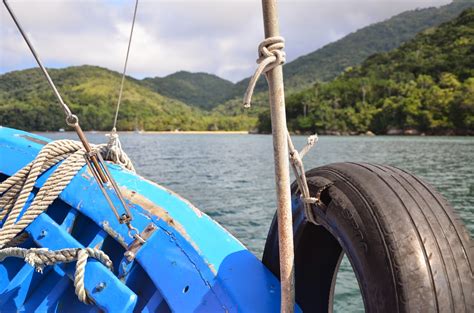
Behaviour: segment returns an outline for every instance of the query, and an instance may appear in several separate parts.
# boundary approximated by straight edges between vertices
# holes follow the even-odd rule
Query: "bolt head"
[[[95,288],[96,292],[100,292],[106,287],[106,283],[104,282],[100,282]]]
[[[124,255],[128,262],[130,262],[135,258],[135,254],[134,253],[130,251],[126,251],[124,254]]]
[[[45,237],[46,237],[47,233],[48,233],[47,230],[42,230],[39,235],[39,237],[38,235],[39,239],[41,239]]]

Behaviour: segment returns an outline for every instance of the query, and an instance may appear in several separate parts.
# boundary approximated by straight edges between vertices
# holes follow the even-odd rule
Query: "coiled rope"
[[[49,143],[42,149],[34,160],[12,176],[0,184],[0,192],[2,195],[0,199],[0,219],[8,215],[0,230],[0,249],[18,234],[36,218],[40,214],[45,211],[76,174],[85,164],[84,152],[80,143],[70,140],[60,140]],[[64,160],[39,190],[32,203],[19,220],[18,218],[25,204],[33,189],[35,183],[37,179],[42,173],[62,160]]]
[[[74,282],[76,293],[81,301],[87,303],[86,294],[83,283],[85,271],[85,266],[88,257],[96,258],[111,269],[110,259],[100,250],[91,248],[75,249],[66,249],[55,251],[51,251],[43,249],[23,249],[10,246],[21,243],[25,238],[23,231],[35,218],[45,211],[66,187],[86,162],[85,156],[86,152],[80,142],[69,140],[58,140],[49,143],[43,147],[34,160],[0,184],[0,221],[4,221],[0,229],[0,261],[9,256],[22,258],[37,269],[41,269],[46,265],[50,265],[60,262],[71,262],[77,259],[75,278]],[[59,163],[60,163],[36,194],[30,206],[24,210],[25,205],[33,190],[35,183],[40,175]],[[106,145],[94,146],[107,159],[109,151]],[[124,152],[121,153],[125,163],[131,165],[130,161]],[[126,167],[132,171],[134,167]],[[23,216],[19,216],[24,209]]]
[[[258,65],[254,74],[251,78],[246,92],[244,96],[244,107],[249,108],[256,84],[261,75],[280,65],[284,64],[286,60],[286,54],[283,50],[285,46],[285,42],[284,38],[280,36],[267,38],[259,44],[258,49],[259,58],[257,60]],[[303,163],[302,159],[318,141],[318,136],[315,134],[308,137],[307,143],[300,153],[295,148],[288,130],[287,131],[287,137],[290,163],[292,167],[303,202],[304,202],[307,218],[314,222],[315,222],[311,210],[311,204],[318,203],[319,199],[310,196],[309,189],[307,182]]]

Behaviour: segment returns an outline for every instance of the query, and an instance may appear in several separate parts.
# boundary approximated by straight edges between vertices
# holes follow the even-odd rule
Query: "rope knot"
[[[31,266],[35,268],[36,272],[41,273],[42,273],[46,263],[42,256],[44,256],[50,251],[46,248],[30,248],[26,253],[24,258],[25,262],[31,265]]]
[[[105,155],[105,159],[113,162],[117,164],[121,165],[126,168],[135,173],[134,167],[131,161],[127,155],[123,150],[118,134],[114,128],[111,133],[105,135],[109,138],[109,139],[104,151]]]
[[[284,64],[286,61],[286,54],[283,50],[285,46],[285,41],[283,37],[280,36],[276,37],[269,37],[259,44],[258,50],[259,52],[259,59],[257,59],[257,64],[261,64],[265,59],[267,62],[263,70],[264,74],[265,73],[277,66]]]
[[[251,78],[246,92],[244,98],[244,107],[249,108],[250,106],[252,96],[257,82],[260,76],[264,74],[278,66],[283,65],[286,61],[286,54],[283,50],[285,46],[285,42],[284,37],[278,36],[267,38],[259,44],[258,51],[259,57],[257,61],[258,66],[254,74]]]
[[[307,145],[311,146],[311,147],[318,141],[318,137],[317,134],[316,134],[309,136],[307,139]]]
[[[95,248],[85,247],[87,248],[69,248],[58,250],[49,250],[46,248],[32,248],[28,249],[16,247],[11,247],[0,249],[0,261],[3,261],[7,257],[11,257],[22,258],[29,264],[34,267],[36,271],[42,273],[45,266],[54,265],[60,263],[67,263],[76,261],[76,268],[74,276],[74,282],[75,292],[81,302],[88,304],[92,302],[88,296],[84,285],[85,271],[87,263],[89,257],[95,259],[105,265],[110,271],[114,270],[112,261],[103,251]]]
[[[290,159],[290,161],[291,163],[299,168],[303,166],[302,158],[299,152],[295,149],[289,151]]]

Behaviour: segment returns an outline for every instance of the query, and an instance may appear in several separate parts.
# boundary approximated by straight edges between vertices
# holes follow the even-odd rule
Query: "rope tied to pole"
[[[290,202],[288,164],[283,158],[287,157],[295,175],[305,209],[305,213],[308,220],[316,222],[311,209],[311,204],[318,203],[319,199],[311,197],[304,169],[303,158],[317,142],[318,138],[316,134],[309,137],[305,146],[299,153],[295,148],[288,130],[285,117],[285,109],[283,79],[282,70],[277,71],[279,66],[283,65],[287,59],[284,50],[285,42],[283,37],[279,36],[275,0],[263,0],[263,4],[265,32],[268,37],[258,46],[259,56],[257,62],[258,66],[254,74],[251,78],[244,97],[244,107],[249,108],[256,84],[261,75],[265,74],[269,87],[271,113],[272,117],[272,128],[274,147],[276,183],[277,187],[279,240],[281,291],[282,295],[281,304],[281,312],[294,312],[294,264],[292,218]]]
[[[69,248],[53,251],[46,248],[32,248],[28,249],[16,247],[10,247],[8,248],[0,249],[0,262],[2,262],[5,258],[10,257],[22,258],[27,263],[34,267],[37,272],[42,273],[45,266],[54,265],[60,263],[68,263],[76,261],[76,267],[74,277],[74,282],[75,292],[81,302],[89,305],[91,302],[87,295],[84,284],[85,268],[89,257],[96,259],[104,265],[111,271],[113,271],[113,265],[111,259],[101,250],[93,248]]]
[[[283,37],[279,36],[266,38],[258,47],[259,55],[257,62],[258,66],[254,74],[251,78],[246,92],[244,98],[244,107],[249,108],[256,84],[261,75],[266,73],[276,67],[284,64],[286,60],[286,55],[283,50],[285,46],[285,41]],[[317,142],[318,138],[317,133],[308,137],[307,143],[299,153],[295,148],[287,129],[287,138],[290,163],[294,173],[305,207],[306,214],[309,219],[314,222],[313,215],[311,211],[311,204],[317,203],[318,199],[311,197],[309,192],[303,162],[303,158]]]
[[[254,91],[257,82],[261,75],[266,73],[276,67],[282,65],[286,62],[286,54],[283,50],[285,46],[285,41],[283,37],[279,36],[275,36],[273,37],[269,37],[259,44],[258,49],[259,57],[257,61],[258,66],[255,72],[251,78],[244,97],[244,107],[248,109],[251,105],[251,101]]]

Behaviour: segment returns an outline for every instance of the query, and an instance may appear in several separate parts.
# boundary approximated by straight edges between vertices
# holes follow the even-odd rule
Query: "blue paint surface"
[[[116,276],[120,273],[122,282],[99,262],[93,261],[88,262],[85,281],[88,293],[95,303],[95,308],[116,312],[144,311],[213,312],[223,311],[236,312],[278,312],[280,305],[280,283],[253,254],[223,228],[184,199],[164,188],[113,164],[109,164],[109,168],[128,201],[134,218],[133,225],[141,231],[151,222],[158,228],[137,253],[135,261],[130,264],[122,256],[133,240],[127,234],[127,227],[119,224],[87,168],[83,168],[60,195],[61,202],[55,202],[47,212],[42,214],[26,229],[32,238],[31,245],[53,249],[72,247],[91,246],[101,248],[109,254],[114,262]],[[72,276],[74,264],[56,266],[45,275],[38,276],[29,265],[20,264],[22,260],[8,260],[0,264],[0,298],[12,293],[10,286],[15,280],[25,285],[19,295],[9,297],[17,300],[8,302],[10,307],[15,306],[17,310],[47,308],[54,311],[67,311],[71,306],[92,309],[81,304],[71,294],[71,282],[63,278]],[[10,176],[33,159],[48,139],[16,130],[0,127],[0,173]],[[35,292],[27,287],[36,279],[47,292]],[[40,188],[54,170],[50,170],[43,174],[36,187]],[[93,292],[99,282],[105,282],[107,286],[102,292]],[[45,230],[48,235],[41,237],[40,233]],[[15,272],[20,266],[21,272]],[[50,301],[43,301],[49,297]]]

